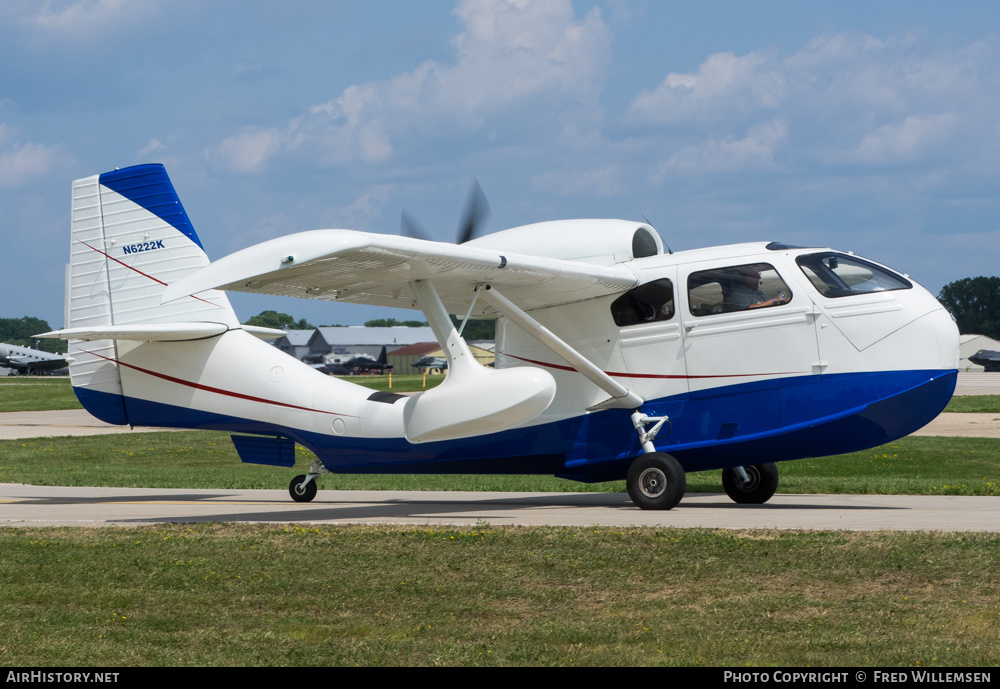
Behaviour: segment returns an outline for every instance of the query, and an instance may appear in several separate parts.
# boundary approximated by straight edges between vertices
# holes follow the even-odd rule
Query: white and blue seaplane
[[[685,493],[685,472],[722,468],[725,491],[738,503],[765,503],[778,487],[776,462],[856,451],[892,441],[919,429],[943,410],[957,379],[958,331],[950,315],[932,295],[906,275],[847,252],[762,242],[670,253],[649,223],[593,219],[546,222],[501,231],[458,244],[340,229],[307,231],[263,242],[211,263],[162,165],[139,165],[81,179],[72,185],[72,232],[66,328],[45,335],[69,340],[72,383],[80,401],[94,416],[113,424],[229,430],[242,461],[293,467],[297,442],[317,455],[308,473],[292,479],[289,492],[296,502],[314,499],[317,478],[326,473],[534,473],[587,482],[625,479],[632,502],[642,509],[671,509]],[[234,291],[422,310],[447,358],[449,375],[440,387],[408,397],[369,389],[324,375],[262,341],[277,332],[241,325],[223,292]],[[497,318],[496,369],[478,365],[449,315]]]

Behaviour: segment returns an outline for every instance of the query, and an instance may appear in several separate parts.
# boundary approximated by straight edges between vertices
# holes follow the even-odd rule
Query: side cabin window
[[[689,306],[693,316],[702,316],[778,306],[789,302],[793,294],[772,265],[765,263],[756,263],[712,269],[693,273],[688,277]]]
[[[855,257],[832,252],[798,256],[796,262],[813,285],[824,297],[833,298],[912,288],[912,283],[901,276],[871,263]]]
[[[672,283],[669,279],[663,278],[645,284],[635,288],[616,299],[611,306],[611,314],[617,326],[627,326],[645,323],[671,320],[674,315],[674,296]]]

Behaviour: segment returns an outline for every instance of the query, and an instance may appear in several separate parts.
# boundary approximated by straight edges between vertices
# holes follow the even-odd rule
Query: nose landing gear
[[[669,417],[650,417],[637,411],[632,414],[632,422],[638,435],[644,454],[633,461],[626,478],[627,491],[633,503],[641,509],[658,510],[669,510],[678,504],[686,491],[686,478],[684,470],[674,457],[666,453],[656,452],[653,441],[665,423],[669,423]],[[652,423],[653,427],[647,431],[646,426]]]

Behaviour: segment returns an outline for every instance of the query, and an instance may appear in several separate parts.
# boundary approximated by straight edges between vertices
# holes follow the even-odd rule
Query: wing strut
[[[590,408],[592,410],[611,408],[637,409],[644,403],[644,399],[623,386],[542,325],[519,307],[496,290],[488,286],[479,293],[485,301],[556,354],[564,359],[589,380],[610,395],[609,399]]]

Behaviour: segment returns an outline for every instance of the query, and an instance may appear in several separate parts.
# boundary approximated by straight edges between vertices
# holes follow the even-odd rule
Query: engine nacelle
[[[583,219],[542,222],[513,228],[491,234],[469,241],[464,245],[604,265],[611,265],[663,253],[663,242],[657,232],[647,224],[630,221],[611,219]]]

